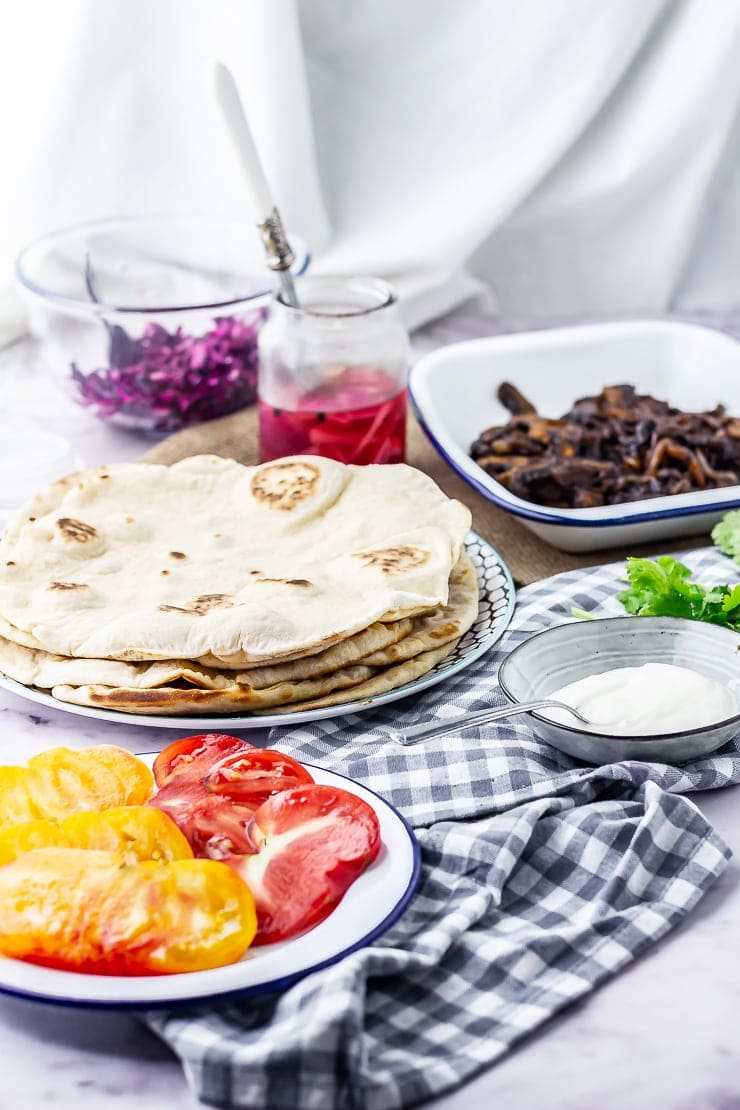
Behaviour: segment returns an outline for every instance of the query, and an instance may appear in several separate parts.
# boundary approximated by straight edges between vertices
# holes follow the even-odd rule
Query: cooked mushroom
[[[542,418],[528,399],[514,386],[506,382],[499,385],[498,398],[513,416],[507,424],[485,430],[471,448],[471,456],[493,477],[522,499],[554,507],[593,507],[740,483],[740,419],[728,416],[723,406],[701,413],[686,413],[650,396],[637,394],[633,385],[606,386],[599,395],[580,398],[561,419]]]

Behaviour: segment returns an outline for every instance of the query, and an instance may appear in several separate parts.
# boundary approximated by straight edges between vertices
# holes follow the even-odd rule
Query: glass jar
[[[406,383],[410,344],[399,314],[396,293],[386,282],[372,277],[306,277],[295,282],[299,307],[290,306],[279,292],[273,299],[268,318],[259,335],[258,396],[261,462],[289,455],[316,454],[355,464],[403,462],[405,454],[406,412]]]
[[[263,246],[255,226],[248,221],[159,216],[103,220],[56,232],[25,248],[17,260],[17,277],[32,332],[40,344],[41,356],[66,392],[85,408],[106,421],[158,437],[199,422],[232,412],[256,401],[257,335],[275,281],[265,265]],[[298,273],[310,264],[307,247],[291,235]]]

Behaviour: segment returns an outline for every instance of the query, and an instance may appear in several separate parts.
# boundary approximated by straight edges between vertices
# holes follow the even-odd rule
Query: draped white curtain
[[[484,287],[501,316],[531,319],[687,310],[733,311],[740,299],[740,0],[22,0],[0,0],[0,288],[9,286],[13,257],[25,240],[73,222],[117,214],[164,212],[243,215],[241,183],[207,89],[206,64],[213,55],[223,58],[235,72],[285,220],[314,247],[316,269],[378,273],[399,284],[411,324],[429,320]],[[19,325],[9,293],[0,298],[6,335]]]

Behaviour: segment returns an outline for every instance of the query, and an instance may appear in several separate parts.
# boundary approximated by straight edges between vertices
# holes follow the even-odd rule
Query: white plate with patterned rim
[[[293,939],[252,949],[237,963],[210,970],[168,975],[123,977],[76,973],[48,968],[0,956],[0,991],[38,1001],[85,1007],[126,1008],[143,1009],[215,1001],[219,1003],[230,997],[250,997],[285,989],[306,975],[337,962],[354,951],[372,943],[401,916],[414,895],[420,875],[420,850],[412,830],[395,808],[371,790],[341,774],[307,763],[316,782],[336,786],[359,796],[375,810],[380,823],[381,849],[374,863],[356,879],[332,913],[313,928]],[[140,757],[151,765],[153,754]]]
[[[188,731],[260,728],[294,724],[360,712],[418,693],[445,680],[473,663],[496,643],[510,623],[515,606],[515,590],[509,570],[494,548],[481,537],[471,531],[466,541],[465,548],[475,567],[479,586],[479,610],[477,620],[450,654],[422,677],[391,690],[362,700],[350,701],[330,707],[303,711],[268,714],[228,714],[209,716],[151,716],[70,704],[56,699],[49,693],[33,687],[29,687],[0,674],[0,689],[48,707],[81,716],[133,725],[184,729]]]

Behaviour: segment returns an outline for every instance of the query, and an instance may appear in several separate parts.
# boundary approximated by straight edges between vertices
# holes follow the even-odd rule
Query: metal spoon
[[[465,729],[476,725],[485,724],[519,714],[550,707],[565,709],[583,724],[590,725],[594,723],[586,718],[575,708],[553,699],[541,699],[523,703],[518,703],[482,710],[475,713],[446,720],[438,720],[425,723],[405,729],[388,729],[391,739],[402,745],[411,745],[461,729]]]

